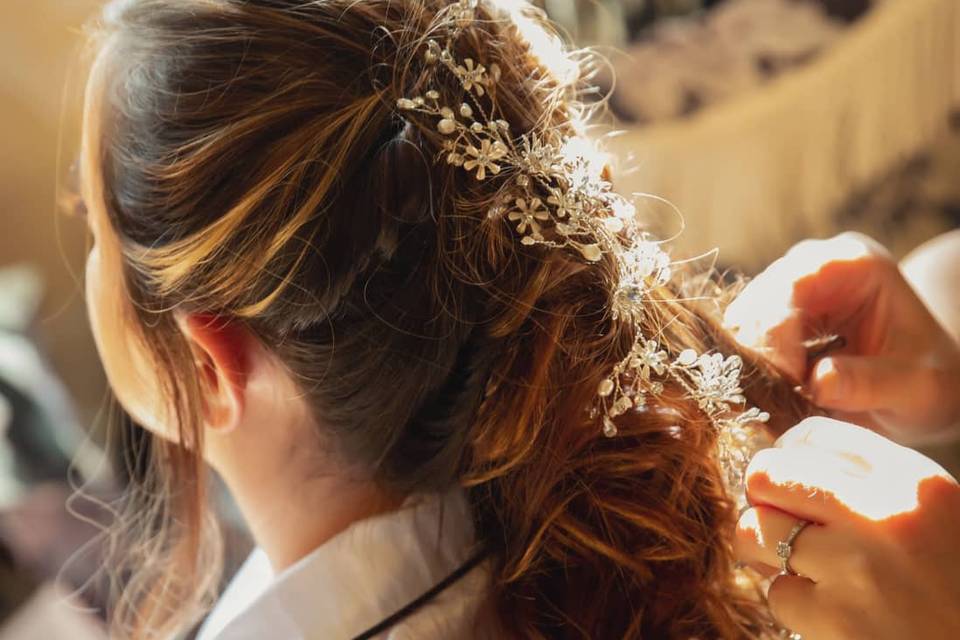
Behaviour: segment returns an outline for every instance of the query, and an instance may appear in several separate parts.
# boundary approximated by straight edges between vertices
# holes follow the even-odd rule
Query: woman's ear
[[[203,417],[207,427],[225,433],[234,429],[240,424],[244,412],[251,351],[253,338],[243,325],[217,316],[202,314],[188,314],[179,317],[178,322],[195,355],[198,375],[202,386]]]

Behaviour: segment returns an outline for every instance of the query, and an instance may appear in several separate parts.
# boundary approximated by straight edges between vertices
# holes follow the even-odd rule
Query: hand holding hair
[[[875,428],[905,443],[951,437],[960,423],[960,347],[937,322],[902,275],[896,263],[882,246],[864,235],[846,233],[827,240],[808,240],[797,244],[750,283],[726,311],[725,321],[741,344],[761,353],[803,388],[816,404],[832,411],[834,416]]]
[[[782,435],[773,448],[761,450],[752,460],[746,473],[747,495],[752,506],[739,517],[734,549],[739,559],[766,574],[777,574],[767,594],[772,612],[779,621],[806,640],[869,638],[876,640],[911,638],[944,639],[960,636],[960,485],[940,466],[918,452],[899,445],[867,429],[828,418],[808,418]]]

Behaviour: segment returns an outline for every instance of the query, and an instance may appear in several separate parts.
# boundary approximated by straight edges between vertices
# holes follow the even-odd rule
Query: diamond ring
[[[780,541],[777,543],[776,552],[780,562],[780,575],[797,575],[797,573],[790,568],[789,561],[793,551],[792,545],[795,539],[804,528],[812,522],[800,519],[793,527],[785,541]]]

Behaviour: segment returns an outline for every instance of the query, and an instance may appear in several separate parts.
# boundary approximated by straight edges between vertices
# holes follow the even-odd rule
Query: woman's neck
[[[281,572],[356,522],[377,514],[397,509],[401,501],[389,498],[371,483],[362,483],[332,476],[308,478],[274,467],[273,472],[232,474],[234,477],[224,479],[240,509],[255,541],[265,552],[276,574]]]
[[[315,449],[315,436],[306,430],[315,428],[305,422],[280,424],[275,421],[263,421],[254,429],[248,423],[242,428],[227,434],[209,434],[205,443],[206,457],[222,478],[237,504],[257,545],[265,551],[275,572],[281,572],[357,521],[399,508],[404,497],[390,495],[368,479],[361,479],[303,452]]]

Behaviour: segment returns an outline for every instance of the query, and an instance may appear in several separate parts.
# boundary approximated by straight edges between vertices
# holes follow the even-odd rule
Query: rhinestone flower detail
[[[479,149],[471,144],[466,145],[465,150],[465,155],[468,159],[463,162],[463,168],[471,172],[476,167],[476,172],[475,176],[477,180],[483,180],[486,176],[486,171],[495,174],[500,173],[500,167],[495,161],[504,157],[507,153],[507,147],[500,141],[481,140]]]
[[[486,68],[482,65],[478,65],[470,58],[466,58],[463,65],[456,65],[456,74],[460,79],[465,90],[475,92],[477,96],[483,96],[485,91],[483,86],[486,79]]]
[[[541,232],[540,221],[550,220],[550,214],[542,207],[542,203],[539,198],[533,198],[529,202],[523,198],[516,198],[515,203],[516,209],[508,213],[508,220],[518,222],[516,228],[519,233],[524,234],[522,240],[523,244],[532,244],[541,238]]]
[[[611,304],[613,317],[634,319],[636,330],[633,346],[598,385],[591,415],[599,419],[606,437],[618,434],[616,419],[630,411],[646,411],[649,398],[662,394],[668,381],[683,389],[718,429],[718,454],[729,487],[735,491],[762,431],[756,427],[770,416],[757,408],[747,406],[740,380],[743,364],[740,357],[686,350],[671,355],[655,337],[643,335],[640,329],[650,291],[667,283],[672,277],[671,260],[660,242],[641,228],[633,204],[618,194],[576,142],[583,142],[549,130],[513,135],[510,122],[496,116],[491,93],[502,75],[496,62],[457,58],[452,43],[474,22],[477,0],[459,0],[445,9],[450,28],[444,40],[430,39],[423,54],[434,75],[444,73],[456,80],[463,92],[452,101],[444,100],[436,86],[419,95],[397,99],[397,109],[433,119],[435,131],[442,138],[437,160],[462,169],[478,181],[499,180],[506,196],[485,214],[488,224],[509,224],[524,246],[573,251],[586,262],[597,262],[611,255],[618,265],[618,281]]]

